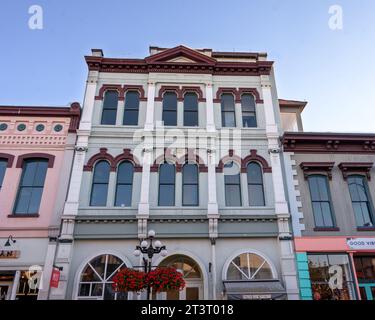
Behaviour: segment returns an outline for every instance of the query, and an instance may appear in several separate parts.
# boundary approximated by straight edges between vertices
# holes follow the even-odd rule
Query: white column
[[[142,169],[141,189],[140,202],[138,208],[138,215],[141,215],[144,219],[145,217],[147,218],[149,214],[149,200],[150,178],[150,168],[152,159],[152,155],[153,149],[150,147],[144,149]]]
[[[149,81],[148,84],[147,106],[146,111],[146,117],[144,130],[153,130],[154,126],[154,119],[155,91],[155,84],[153,81]]]
[[[15,300],[18,288],[21,272],[22,271],[17,270],[15,274],[11,291],[11,295],[10,300]]]
[[[213,90],[212,83],[207,83],[205,89],[206,87],[206,128],[208,132],[215,132],[214,112],[213,99]]]
[[[215,240],[211,240],[211,255],[212,265],[211,269],[212,281],[212,291],[213,289],[212,295],[212,299],[215,300],[217,299],[217,292],[216,294],[217,287],[217,283],[216,264],[216,247]]]
[[[219,214],[218,209],[217,199],[216,180],[216,163],[215,150],[208,150],[208,159],[207,163],[208,169],[208,204],[207,213],[209,216],[212,215],[217,215]]]
[[[48,300],[50,285],[50,281],[51,279],[54,262],[56,249],[56,243],[55,241],[48,244],[46,256],[43,269],[43,280],[42,278],[43,288],[39,291],[38,296],[38,300]]]
[[[88,77],[88,79],[86,84],[86,88],[84,100],[82,114],[80,122],[80,130],[91,130],[91,126],[94,107],[95,101],[95,97],[97,89],[97,85],[98,71],[90,71]]]

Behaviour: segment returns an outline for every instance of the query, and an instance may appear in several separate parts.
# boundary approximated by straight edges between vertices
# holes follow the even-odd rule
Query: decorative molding
[[[167,49],[161,52],[142,59],[105,58],[100,56],[84,56],[90,72],[92,70],[102,72],[127,73],[148,73],[152,72],[165,73],[188,73],[201,74],[224,75],[253,76],[270,75],[273,65],[273,61],[266,61],[244,62],[233,61],[223,62],[195,50],[183,46]],[[172,61],[178,57],[185,57],[193,62],[184,62]]]
[[[203,93],[202,89],[198,86],[182,86],[181,90],[182,100],[183,102],[184,95],[187,93],[196,93],[198,97],[198,102],[206,102],[206,98],[203,97]]]
[[[353,174],[358,174],[366,176],[368,180],[371,180],[371,175],[370,173],[373,166],[373,163],[350,162],[343,162],[338,165],[338,166],[342,173],[344,180],[347,180],[348,176],[352,175]]]
[[[130,149],[123,149],[123,153],[119,155],[114,158],[114,162],[116,167],[117,168],[120,163],[124,161],[128,161],[132,163],[134,167],[134,171],[137,172],[142,172],[142,167],[140,164],[140,163],[136,157],[132,154]]]
[[[217,91],[216,92],[216,96],[214,100],[212,101],[215,103],[220,103],[221,101],[221,95],[226,93],[230,93],[234,96],[235,102],[236,103],[241,103],[241,96],[246,93],[249,93],[253,95],[255,103],[263,103],[263,101],[260,97],[259,91],[255,88],[244,88],[224,87],[219,87]]]
[[[241,173],[246,173],[247,171],[247,165],[251,162],[256,162],[261,165],[264,174],[265,173],[271,173],[272,171],[272,167],[270,167],[266,159],[257,154],[257,150],[250,150],[250,154],[243,159],[240,157],[234,154],[234,151],[230,149],[227,156],[225,156],[221,159],[220,160],[218,165],[216,168],[216,172],[220,173],[224,171],[223,170],[225,163],[229,161],[233,161],[239,165],[240,167]]]
[[[1,161],[3,159],[7,160],[7,168],[11,168],[13,164],[15,156],[10,154],[4,153],[0,153],[0,157]]]
[[[162,101],[163,99],[163,95],[167,92],[175,92],[177,96],[177,100],[180,101],[183,99],[181,90],[179,86],[161,86],[158,92],[158,96],[156,98],[155,96],[155,101]]]
[[[139,93],[139,100],[142,101],[147,101],[147,98],[145,96],[145,91],[142,85],[124,85],[122,88],[125,97],[127,91],[138,91]]]
[[[178,161],[178,158],[172,153],[171,149],[165,148],[164,153],[156,158],[153,164],[150,168],[150,172],[158,172],[160,164],[166,162],[174,164],[176,167],[176,172],[181,172],[181,165]]]
[[[54,163],[55,159],[55,156],[50,154],[42,153],[27,153],[29,154],[25,154],[18,156],[18,157],[16,165],[16,168],[22,168],[25,160],[35,158],[47,159],[48,161],[48,168],[53,168]]]
[[[317,133],[295,132],[287,132],[281,139],[285,152],[306,153],[336,153],[359,154],[375,154],[375,134],[361,134],[339,133]]]
[[[124,99],[124,93],[123,88],[121,85],[109,84],[103,84],[99,90],[98,96],[95,96],[95,100],[103,100],[106,91],[117,91],[118,93],[118,97],[119,101],[123,101]]]
[[[332,177],[332,170],[335,163],[333,162],[304,162],[300,164],[300,168],[303,170],[304,174],[304,178],[307,179],[309,175],[316,174],[326,174],[331,181]]]

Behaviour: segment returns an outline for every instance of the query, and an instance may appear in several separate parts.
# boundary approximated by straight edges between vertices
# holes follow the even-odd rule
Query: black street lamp
[[[142,240],[139,246],[137,246],[133,253],[137,258],[143,253],[144,271],[146,274],[150,273],[152,269],[152,259],[154,255],[160,253],[164,258],[168,253],[166,249],[166,246],[162,244],[159,240],[154,241],[155,237],[155,230],[149,230],[148,234],[148,238]],[[150,300],[150,287],[148,284],[147,291],[147,300]]]

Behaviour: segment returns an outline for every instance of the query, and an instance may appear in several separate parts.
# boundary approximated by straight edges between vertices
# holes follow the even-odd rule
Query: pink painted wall
[[[70,118],[52,117],[0,117],[0,123],[8,123],[8,130],[0,132],[0,153],[6,153],[14,156],[14,160],[11,168],[7,168],[0,193],[0,237],[6,237],[11,234],[16,237],[44,237],[48,236],[48,229],[52,226],[56,226],[57,221],[56,216],[62,213],[62,206],[57,208],[56,203],[59,196],[65,198],[65,192],[61,186],[66,185],[69,178],[70,168],[73,155],[73,146],[67,151],[67,143],[74,144],[74,138],[75,134],[68,133]],[[16,168],[17,160],[20,155],[24,155],[29,153],[43,153],[55,156],[53,167],[47,169],[46,178],[39,211],[39,217],[7,217],[12,215],[17,195],[20,180],[22,172],[22,168]],[[25,123],[28,129],[21,132],[16,130],[18,123]],[[35,130],[36,125],[41,123],[45,125],[45,129],[42,133]],[[59,132],[54,132],[53,127],[57,124],[62,124],[65,128]],[[70,160],[70,164],[65,162]],[[68,151],[69,157],[66,156]]]

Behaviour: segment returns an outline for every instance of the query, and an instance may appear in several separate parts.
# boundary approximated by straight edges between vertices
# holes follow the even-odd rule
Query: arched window
[[[139,104],[139,93],[136,91],[128,91],[126,94],[125,99],[125,103],[123,120],[123,124],[126,125],[138,125]]]
[[[186,93],[184,96],[184,126],[198,126],[198,98],[196,94],[194,93]]]
[[[44,186],[48,165],[48,159],[25,159],[23,165],[22,170],[22,174],[19,187],[16,203],[14,209],[14,214],[38,214]]]
[[[203,299],[203,280],[202,273],[198,265],[194,260],[187,256],[183,255],[174,255],[169,257],[168,257],[160,263],[160,267],[173,267],[183,274],[186,285],[184,289],[180,291],[176,290],[170,290],[166,293],[162,293],[164,299],[169,300],[198,300]]]
[[[328,180],[326,176],[322,175],[309,175],[308,178],[309,185],[312,204],[315,222],[315,227],[328,228],[335,227],[332,210],[331,198],[328,185]]]
[[[270,280],[275,279],[270,265],[264,258],[259,255],[253,253],[247,252],[239,255],[231,261],[228,267],[226,277],[227,280],[244,280],[248,281],[255,280]]]
[[[159,168],[159,201],[158,199],[159,206],[175,206],[175,165],[167,163],[162,163]]]
[[[92,259],[85,267],[80,277],[80,282],[79,282],[77,298],[81,300],[89,299],[108,300],[128,300],[128,293],[119,292],[115,292],[112,287],[112,278],[121,267],[125,267],[124,261],[113,255],[105,254]]]
[[[192,164],[186,163],[183,167],[182,172],[183,188],[182,193],[183,191],[183,206],[199,206],[199,173],[197,164]]]
[[[250,162],[247,167],[247,177],[248,189],[249,205],[252,206],[264,206],[265,204],[263,184],[262,170],[260,165],[254,162]]]
[[[3,181],[5,174],[8,163],[8,160],[4,159],[0,159],[0,189],[1,189],[3,182]]]
[[[242,206],[241,196],[241,192],[240,173],[239,166],[232,161],[225,164],[224,167],[224,172],[225,194],[225,198],[226,206],[234,207],[235,206]]]
[[[132,163],[127,161],[124,161],[118,166],[117,175],[116,193],[115,200],[115,206],[126,207],[131,206],[132,200],[132,191],[133,179],[134,167]]]
[[[115,125],[116,123],[117,110],[118,102],[118,92],[114,90],[109,90],[105,92],[103,104],[103,108],[102,115],[101,124],[106,125]]]
[[[221,97],[221,105],[222,123],[222,127],[234,127],[236,126],[235,113],[235,105],[234,96],[231,94],[222,94]]]
[[[177,96],[175,92],[166,92],[163,97],[163,103],[162,122],[163,120],[165,126],[176,126],[177,124]]]
[[[257,127],[256,114],[256,108],[254,96],[251,94],[243,94],[241,97],[242,118],[243,120],[243,127]]]
[[[104,160],[98,162],[95,166],[92,185],[91,195],[90,206],[106,206],[107,200],[108,187],[110,171],[110,166],[108,162]]]
[[[373,216],[373,210],[369,195],[367,182],[365,176],[356,175],[352,175],[347,178],[353,209],[358,227],[371,227],[374,225]]]

